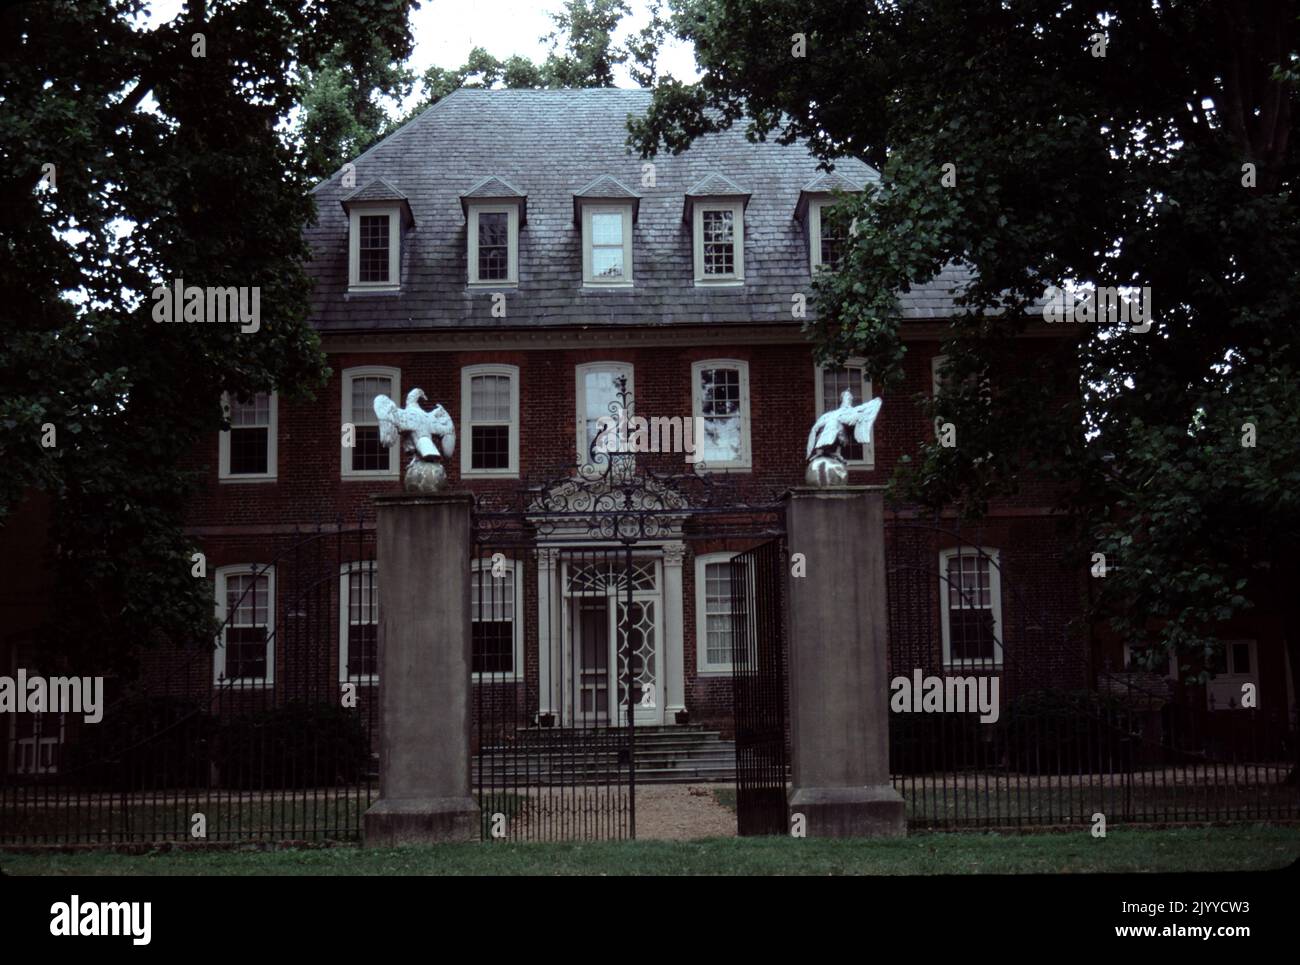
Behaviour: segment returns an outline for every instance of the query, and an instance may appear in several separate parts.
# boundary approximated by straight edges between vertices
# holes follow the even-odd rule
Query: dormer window
[[[848,230],[843,218],[836,213],[833,201],[817,201],[809,204],[809,245],[812,271],[823,268],[834,271],[838,269],[845,249],[848,236]]]
[[[603,206],[599,207],[587,206],[583,213],[584,259],[584,285],[626,285],[632,282],[632,219],[630,207]]]
[[[749,196],[733,182],[719,174],[712,174],[687,191],[685,212],[688,222],[692,225],[693,243],[694,278],[696,285],[739,285],[744,281],[744,212]]]
[[[374,179],[346,196],[341,203],[349,217],[349,235],[348,286],[351,293],[374,291],[395,291],[400,289],[401,244],[403,229],[414,224],[405,195],[385,179]]]
[[[633,227],[638,214],[640,196],[616,179],[608,175],[601,175],[574,194],[575,223],[581,230],[584,285],[592,287],[626,287],[632,285]]]
[[[460,196],[467,227],[467,281],[470,286],[497,288],[518,285],[519,243],[520,227],[526,223],[526,196],[507,181],[497,176],[490,176],[479,180]]]
[[[836,172],[823,172],[806,184],[801,190],[794,214],[796,220],[803,224],[808,245],[809,270],[815,275],[819,269],[838,270],[850,236],[853,232],[852,223],[835,210],[844,195],[863,191],[863,186]]]
[[[512,207],[471,205],[469,243],[470,285],[512,285],[517,283],[518,245],[518,223],[516,211]]]

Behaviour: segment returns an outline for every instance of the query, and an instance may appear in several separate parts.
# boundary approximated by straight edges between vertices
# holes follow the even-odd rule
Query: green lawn
[[[720,874],[841,874],[852,875],[1218,871],[1274,869],[1300,858],[1300,829],[1258,826],[1160,830],[1114,830],[1104,839],[1093,839],[1088,832],[1020,835],[958,833],[917,835],[891,840],[714,839],[681,843],[657,841],[537,844],[480,843],[378,850],[349,847],[293,850],[216,850],[159,852],[137,855],[96,852],[34,854],[0,853],[0,869],[9,874],[98,875],[231,875]]]

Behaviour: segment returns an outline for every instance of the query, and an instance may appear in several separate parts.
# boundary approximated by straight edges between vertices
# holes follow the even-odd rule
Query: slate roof
[[[802,146],[748,141],[740,129],[700,138],[682,155],[662,154],[654,160],[654,186],[643,181],[643,161],[626,149],[626,116],[644,112],[651,101],[649,91],[615,89],[530,91],[462,89],[443,99],[355,160],[356,183],[368,186],[378,178],[407,199],[417,225],[403,234],[400,292],[347,293],[347,216],[340,203],[349,193],[337,173],[314,189],[320,221],[306,233],[313,252],[313,322],[321,331],[410,330],[537,327],[791,324],[791,294],[812,291],[804,228],[794,217],[801,191],[819,176],[818,161]],[[634,287],[610,290],[582,288],[581,229],[573,220],[574,195],[604,175],[636,190],[641,208],[633,235]],[[751,195],[745,214],[745,285],[708,288],[694,286],[691,230],[681,217],[686,194],[701,182],[717,183],[712,176],[725,178]],[[527,224],[520,227],[519,287],[507,289],[507,316],[493,319],[490,290],[468,288],[466,274],[466,225],[461,198],[467,195],[501,197],[502,186],[527,199]],[[906,318],[942,318],[951,312],[952,287],[965,277],[955,269],[901,297],[900,312]],[[878,176],[867,164],[852,158],[836,162],[837,175],[859,184]]]

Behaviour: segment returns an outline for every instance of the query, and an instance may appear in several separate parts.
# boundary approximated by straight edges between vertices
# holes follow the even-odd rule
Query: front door
[[[571,684],[572,702],[565,701],[569,723],[579,726],[625,725],[627,720],[628,675],[630,670],[635,723],[639,724],[661,724],[663,701],[659,692],[662,642],[658,622],[661,611],[660,560],[634,555],[632,573],[626,573],[626,558],[620,550],[596,555],[576,554],[565,562],[562,578],[566,589],[568,665],[574,669]],[[629,577],[633,596],[629,604],[627,597]]]

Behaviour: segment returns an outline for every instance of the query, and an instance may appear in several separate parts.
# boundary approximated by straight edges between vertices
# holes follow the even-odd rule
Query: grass
[[[1285,866],[1300,858],[1300,829],[1285,827],[1241,827],[1156,830],[1113,830],[1105,839],[1095,839],[1087,832],[1011,835],[990,833],[916,834],[901,839],[845,840],[771,838],[711,839],[689,842],[641,841],[537,844],[483,843],[368,850],[351,847],[309,849],[164,851],[133,855],[102,852],[24,854],[0,852],[0,870],[9,875],[518,875],[740,874],[875,875],[990,874],[1267,870]]]

